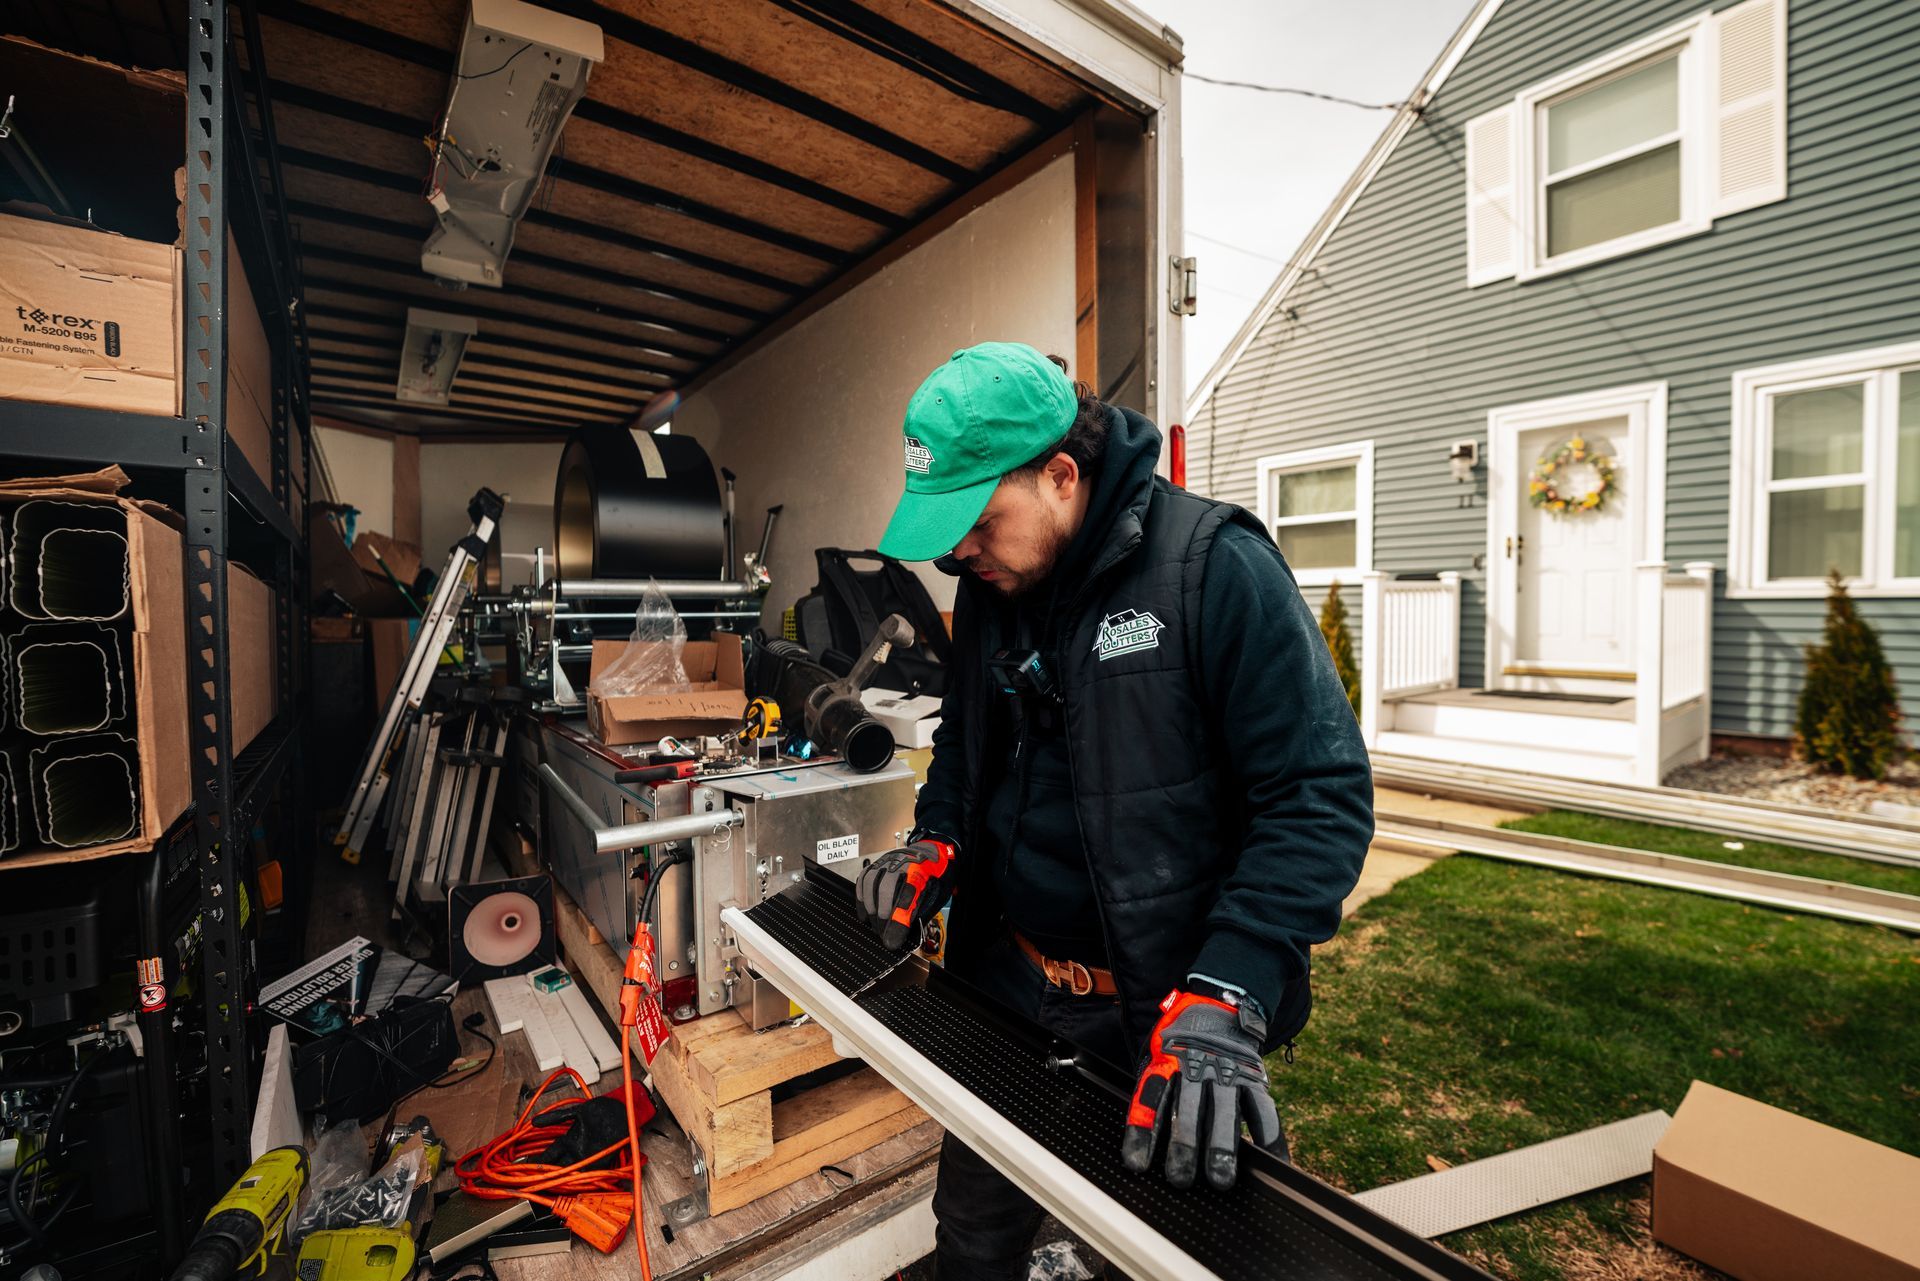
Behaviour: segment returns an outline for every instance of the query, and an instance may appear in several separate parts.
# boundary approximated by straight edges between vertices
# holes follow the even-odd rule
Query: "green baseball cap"
[[[1066,436],[1077,412],[1077,394],[1063,371],[1033,347],[1021,343],[989,342],[960,350],[928,376],[909,401],[903,427],[905,458],[905,490],[878,547],[883,553],[908,561],[932,560],[952,550],[978,520],[1004,474],[1027,463]]]

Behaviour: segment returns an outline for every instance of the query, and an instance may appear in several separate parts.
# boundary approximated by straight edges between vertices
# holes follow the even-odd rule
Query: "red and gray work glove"
[[[884,947],[896,950],[906,946],[946,903],[952,893],[948,880],[957,851],[957,844],[949,838],[930,833],[918,836],[910,845],[877,856],[863,869],[856,888],[856,911],[875,933]]]
[[[1157,1149],[1165,1142],[1164,1173],[1169,1183],[1182,1189],[1193,1185],[1198,1157],[1204,1148],[1206,1181],[1219,1190],[1231,1188],[1237,1174],[1237,1147],[1243,1118],[1255,1143],[1265,1148],[1280,1140],[1281,1128],[1260,1052],[1266,1023],[1250,1001],[1236,1006],[1212,997],[1175,990],[1161,1002],[1162,1016],[1151,1033],[1146,1061],[1131,1102],[1121,1151],[1127,1169],[1142,1174],[1152,1167]]]

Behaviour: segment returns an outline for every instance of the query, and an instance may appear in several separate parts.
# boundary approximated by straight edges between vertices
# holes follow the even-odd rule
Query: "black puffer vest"
[[[1237,860],[1245,833],[1244,797],[1210,728],[1198,664],[1203,577],[1214,536],[1230,521],[1264,532],[1257,519],[1240,508],[1195,496],[1156,477],[1119,517],[1086,578],[1063,588],[1064,605],[1055,634],[1064,638],[1054,658],[1064,695],[1076,805],[1129,1044],[1139,1049],[1158,1017],[1157,1003],[1182,984],[1205,936],[1206,917]],[[964,694],[967,779],[984,778],[990,689],[982,659],[1007,643],[999,634],[1001,612],[976,580],[963,578],[955,615],[955,691]],[[998,932],[1001,913],[991,868],[962,857],[952,915],[947,964],[962,977]],[[1304,1021],[1304,981],[1269,1022],[1276,1045]],[[976,820],[973,831],[959,834],[971,849],[980,847]],[[978,815],[977,797],[968,797],[967,813]]]

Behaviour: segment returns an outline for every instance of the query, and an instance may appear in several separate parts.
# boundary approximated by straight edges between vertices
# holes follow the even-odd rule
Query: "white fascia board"
[[[1373,147],[1289,260],[1265,295],[1190,396],[1184,421],[1191,424],[1220,382],[1250,346],[1394,150],[1497,12],[1503,0],[1481,0],[1406,101],[1386,125]]]

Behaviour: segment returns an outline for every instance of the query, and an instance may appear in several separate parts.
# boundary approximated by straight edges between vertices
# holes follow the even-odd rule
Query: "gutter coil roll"
[[[554,500],[556,576],[563,579],[713,579],[721,574],[724,551],[722,510],[718,482],[705,450],[689,436],[647,436],[644,444],[623,426],[597,425],[579,428],[569,439],[558,470]]]

